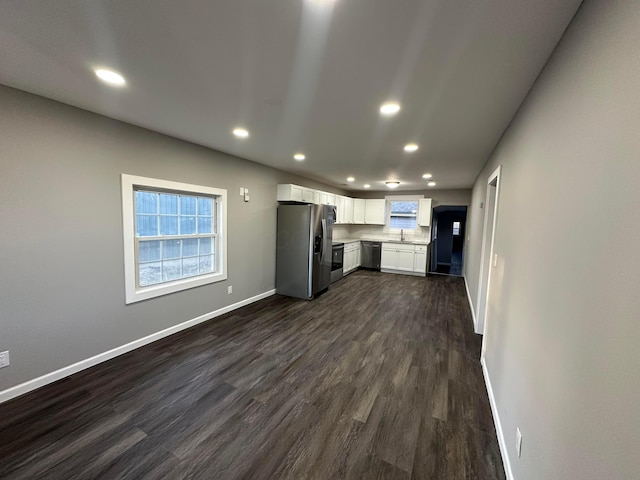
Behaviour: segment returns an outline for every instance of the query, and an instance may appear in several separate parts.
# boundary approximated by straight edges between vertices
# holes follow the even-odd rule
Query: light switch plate
[[[6,367],[10,365],[10,362],[9,351],[2,351],[4,352],[0,352],[0,368]]]
[[[498,253],[494,254],[493,261],[493,267],[497,267],[498,261],[498,254],[496,254]]]
[[[244,187],[240,187],[240,196],[244,196],[245,194],[245,189]]]

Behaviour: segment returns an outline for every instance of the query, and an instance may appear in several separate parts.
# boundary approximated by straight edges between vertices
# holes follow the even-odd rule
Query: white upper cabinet
[[[350,224],[354,223],[354,199],[349,197],[345,197],[345,203],[344,207],[345,217],[345,223],[349,223]]]
[[[336,224],[342,224],[347,223],[346,219],[345,208],[345,203],[346,197],[342,196],[336,195]]]
[[[432,203],[432,198],[424,198],[419,200],[419,204],[418,225],[423,226],[430,226],[431,213]]]
[[[309,203],[315,203],[315,190],[309,188],[291,184],[279,184],[277,187],[277,201],[293,201]]]
[[[365,215],[364,222],[365,224],[384,225],[385,223],[385,211],[386,199],[365,199]]]
[[[365,224],[365,203],[366,203],[365,199],[354,199],[353,216],[353,224]]]

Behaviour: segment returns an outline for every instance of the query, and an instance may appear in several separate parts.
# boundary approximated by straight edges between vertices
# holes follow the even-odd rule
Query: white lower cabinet
[[[361,254],[360,242],[353,242],[345,244],[343,266],[343,273],[346,274],[356,269],[360,266],[361,262],[360,258]]]
[[[413,271],[419,273],[426,274],[427,260],[427,245],[416,245],[415,247],[414,266]]]
[[[422,274],[426,274],[426,245],[421,245],[390,243],[382,243],[381,268],[382,271],[389,271],[389,273],[399,273]]]

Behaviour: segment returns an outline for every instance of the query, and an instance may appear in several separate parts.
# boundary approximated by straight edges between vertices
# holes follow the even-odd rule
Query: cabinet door
[[[349,197],[345,197],[344,203],[345,202],[344,208],[345,214],[344,223],[351,224],[353,223],[354,205],[354,199]]]
[[[366,199],[365,210],[365,224],[385,225],[385,209],[386,201],[383,199]]]
[[[413,272],[414,268],[414,252],[406,250],[398,250],[397,255],[397,270]]]
[[[354,251],[354,261],[355,263],[354,268],[361,266],[361,248],[359,242],[355,250]]]
[[[344,201],[345,197],[341,196],[336,196],[336,224],[341,224],[346,222],[344,220],[345,216],[345,203]]]
[[[305,202],[313,203],[314,201],[314,190],[309,188],[301,187],[302,192],[301,193],[302,201]]]
[[[314,190],[313,193],[314,198],[313,201],[314,204],[322,204],[321,192],[320,191]]]
[[[417,273],[426,273],[426,262],[427,256],[426,252],[420,252],[416,251],[415,254],[413,271]]]
[[[419,209],[418,224],[421,226],[429,226],[430,224],[431,215],[432,199],[430,198],[423,198],[425,199],[420,199],[419,204]]]
[[[349,271],[353,270],[355,267],[355,251],[353,250],[352,249],[349,253]]]
[[[365,199],[354,199],[353,220],[353,224],[365,224],[365,203],[366,205]]]
[[[398,253],[396,249],[392,245],[383,244],[381,254],[381,269],[390,269],[394,270],[397,269],[398,257]]]

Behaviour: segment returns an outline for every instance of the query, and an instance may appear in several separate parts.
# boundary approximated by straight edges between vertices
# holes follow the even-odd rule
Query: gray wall
[[[640,470],[640,408],[640,349],[640,133],[640,34],[640,2],[633,0],[586,0],[529,96],[474,186],[471,214],[471,242],[467,277],[474,302],[479,270],[482,217],[487,178],[497,165],[503,164],[496,237],[497,266],[492,273],[485,343],[485,358],[515,478],[519,480],[565,480],[638,479]],[[515,432],[518,425],[523,433],[522,458],[515,456]]]
[[[9,88],[0,86],[0,317],[0,351],[11,350],[11,367],[0,369],[0,391],[204,314],[275,288],[276,183],[295,183],[343,194],[340,190],[260,165]],[[126,173],[228,189],[228,280],[125,306],[120,181],[120,173]],[[250,188],[251,201],[245,204],[238,193],[241,186]],[[227,285],[233,285],[233,295],[227,295]]]

